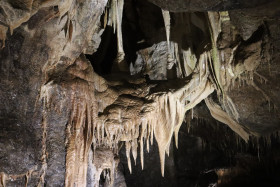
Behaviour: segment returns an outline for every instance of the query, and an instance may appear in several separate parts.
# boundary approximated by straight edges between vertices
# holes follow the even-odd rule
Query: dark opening
[[[252,35],[249,39],[244,42],[245,45],[247,45],[260,41],[262,39],[265,32],[265,28],[264,25],[259,26],[258,28]]]
[[[111,26],[106,26],[106,27],[101,37],[101,42],[99,47],[95,53],[91,55],[86,55],[86,56],[90,61],[93,67],[95,72],[101,75],[103,75],[111,73],[112,66],[115,59],[117,55],[117,38],[116,34]]]

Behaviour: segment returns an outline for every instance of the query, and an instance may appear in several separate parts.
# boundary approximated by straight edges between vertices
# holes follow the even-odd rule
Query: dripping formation
[[[30,184],[38,186],[51,185],[56,186],[62,183],[66,186],[113,186],[118,173],[119,155],[122,145],[125,150],[129,172],[132,173],[133,164],[140,164],[143,171],[145,150],[150,151],[152,146],[157,143],[161,176],[165,174],[166,155],[172,155],[173,135],[176,148],[179,148],[179,133],[181,126],[187,119],[186,115],[192,115],[188,118],[204,118],[194,111],[197,107],[203,105],[214,119],[226,125],[234,132],[245,142],[250,144],[253,138],[258,139],[253,147],[259,149],[259,141],[263,139],[264,143],[269,145],[271,131],[248,122],[251,117],[256,121],[253,114],[246,116],[242,108],[242,93],[233,92],[241,88],[246,89],[251,88],[261,95],[261,108],[278,116],[276,96],[269,91],[269,75],[263,75],[256,70],[262,68],[261,60],[274,48],[268,45],[265,31],[266,25],[259,27],[246,38],[239,33],[238,28],[232,26],[230,12],[226,11],[212,12],[173,12],[163,7],[156,7],[160,14],[151,19],[161,27],[153,33],[153,40],[149,38],[149,29],[144,33],[141,42],[135,39],[136,53],[136,62],[127,62],[129,54],[125,52],[126,36],[122,30],[130,25],[134,30],[146,28],[145,23],[135,23],[137,19],[145,19],[145,6],[141,8],[141,2],[130,2],[139,13],[133,18],[133,12],[127,12],[128,2],[123,0],[98,1],[92,0],[79,1],[67,0],[62,2],[50,1],[39,2],[35,1],[13,2],[2,0],[0,15],[6,19],[0,20],[0,57],[4,59],[1,65],[2,69],[7,69],[11,72],[1,84],[0,98],[8,109],[9,105],[1,96],[9,92],[13,93],[12,98],[24,94],[18,99],[20,107],[6,111],[13,117],[13,111],[23,111],[24,121],[28,126],[22,126],[37,135],[32,140],[39,145],[40,153],[27,159],[31,163],[19,172],[0,170],[0,186],[5,186],[14,180],[25,179],[25,187]],[[98,59],[86,59],[98,50],[101,38],[109,26],[116,35],[116,48],[117,54],[114,60],[111,74],[105,75],[93,69],[94,65],[98,66]],[[36,95],[36,102],[24,102],[24,97]],[[28,67],[27,60],[31,64],[29,70],[16,72],[17,67]],[[20,82],[10,87],[4,84],[17,82],[14,75],[18,75]],[[20,38],[23,44],[12,44],[16,37]],[[53,176],[49,174],[57,170],[64,174]],[[22,56],[15,52],[14,56],[10,53],[19,49]],[[25,6],[23,11],[16,9],[19,5]],[[41,27],[37,29],[32,27],[33,22]],[[16,126],[22,125],[14,116]],[[223,38],[228,33],[232,34],[227,39]],[[223,171],[219,170],[217,175],[222,176]],[[278,127],[273,128],[273,132],[277,132]],[[34,162],[36,167],[29,168]],[[155,71],[161,71],[159,77]],[[8,63],[11,58],[14,63]],[[135,162],[140,158],[140,163]]]

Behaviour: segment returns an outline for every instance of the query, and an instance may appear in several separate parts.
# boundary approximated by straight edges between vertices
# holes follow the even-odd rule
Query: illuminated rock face
[[[169,186],[223,184],[234,184],[235,177],[241,176],[258,168],[263,169],[272,164],[277,169],[279,152],[275,151],[279,148],[278,132],[280,119],[279,110],[280,103],[278,98],[280,94],[279,73],[280,30],[279,25],[279,2],[275,1],[264,2],[260,1],[235,3],[231,1],[220,3],[216,1],[207,1],[195,4],[190,1],[167,2],[151,0],[156,6],[146,1],[101,0],[29,1],[18,1],[2,0],[0,4],[0,65],[0,186],[127,186],[137,185],[144,186],[154,185]],[[197,183],[179,177],[195,175]],[[249,165],[249,170],[242,169],[242,163]],[[190,164],[183,157],[193,160]],[[229,164],[229,158],[237,163]],[[139,168],[144,169],[143,173],[139,173]],[[212,10],[218,12],[206,12]]]

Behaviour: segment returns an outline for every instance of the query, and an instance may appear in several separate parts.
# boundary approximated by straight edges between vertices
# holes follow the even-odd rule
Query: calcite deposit
[[[0,186],[65,186],[69,187],[86,186],[203,186],[227,185],[234,186],[252,184],[251,181],[261,184],[276,185],[279,172],[279,139],[278,135],[280,118],[279,107],[280,84],[279,80],[280,38],[280,3],[276,0],[232,1],[152,0],[0,0]]]

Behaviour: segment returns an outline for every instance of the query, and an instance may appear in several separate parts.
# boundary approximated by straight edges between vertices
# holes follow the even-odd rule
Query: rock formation
[[[157,184],[161,186],[196,186],[249,184],[259,173],[246,180],[239,180],[240,176],[245,176],[256,168],[265,169],[271,177],[258,179],[265,184],[276,184],[279,164],[279,141],[278,134],[280,118],[279,107],[280,85],[279,81],[280,37],[279,33],[280,3],[276,0],[233,1],[149,0],[40,0],[1,0],[0,5],[0,177],[0,186],[148,186]],[[189,155],[201,154],[193,160],[195,164],[202,157],[207,160],[201,153],[219,155],[224,151],[221,161],[212,161],[206,166],[188,164],[181,159],[185,153],[179,151],[191,148]],[[213,174],[209,179],[198,179],[196,184],[178,180],[180,172],[197,166],[190,173],[198,176]],[[148,162],[148,170],[139,175],[138,167],[144,170]],[[249,169],[245,167],[240,163],[248,164]],[[167,180],[159,184],[158,180]],[[259,174],[266,176],[264,171]],[[228,163],[232,159],[234,163]]]

